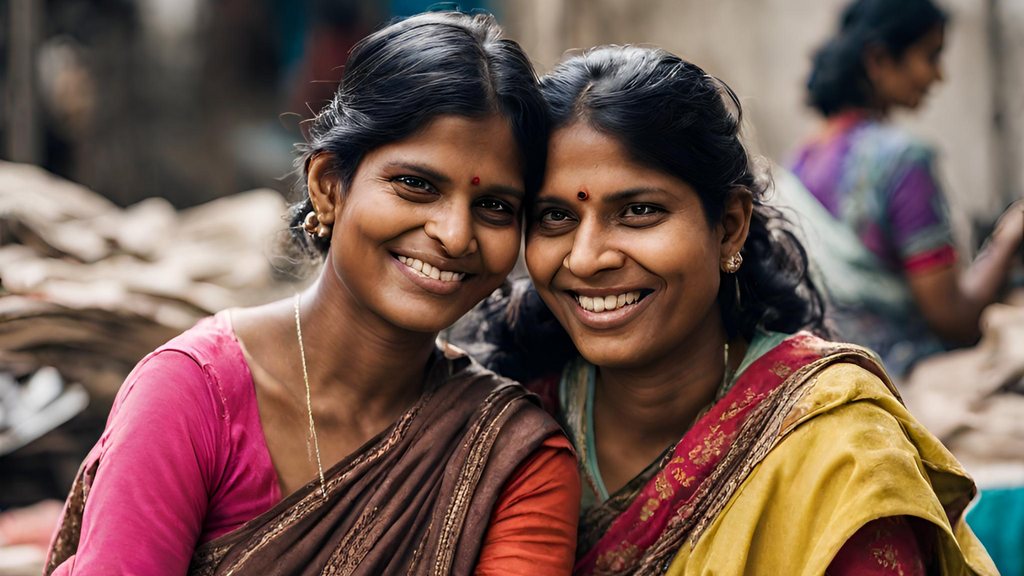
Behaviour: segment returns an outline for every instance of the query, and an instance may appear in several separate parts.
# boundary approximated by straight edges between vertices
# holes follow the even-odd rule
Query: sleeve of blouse
[[[490,526],[486,535],[475,574],[479,576],[497,576],[526,575],[532,576],[563,575],[571,573],[574,561],[581,492],[576,459],[565,436],[558,435],[547,439],[529,459],[521,465],[503,491],[492,515]]]
[[[200,366],[190,357],[179,352],[161,351],[146,359],[125,381],[100,442],[89,457],[99,461],[85,505],[77,554],[58,567],[54,574],[84,576],[106,574],[133,575],[184,575],[201,532],[211,486],[215,485],[215,466],[217,439],[222,433],[220,407]]]
[[[957,260],[946,203],[934,174],[930,153],[917,150],[916,159],[910,161],[896,182],[888,201],[887,214],[891,240],[905,270],[911,274],[929,271],[938,267],[948,266]]]
[[[826,571],[826,576],[925,576],[926,572],[922,553],[916,536],[907,518],[902,516],[879,519],[868,523],[858,530],[843,546]]]

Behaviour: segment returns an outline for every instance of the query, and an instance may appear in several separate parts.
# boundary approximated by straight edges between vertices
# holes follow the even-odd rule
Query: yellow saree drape
[[[973,481],[943,445],[913,418],[886,384],[872,372],[852,363],[836,363],[819,371],[784,421],[777,444],[741,483],[726,505],[694,543],[683,543],[666,573],[673,576],[717,575],[822,575],[843,544],[865,523],[879,518],[905,515],[922,519],[934,526],[937,562],[945,575],[995,575],[998,571],[963,519],[963,512],[975,492]],[[881,547],[871,553],[881,564],[899,562],[890,552]]]

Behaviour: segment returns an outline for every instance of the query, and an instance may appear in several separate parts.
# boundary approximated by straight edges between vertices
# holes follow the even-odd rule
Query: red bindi
[[[577,196],[578,200],[583,201],[587,200],[589,196],[588,192],[585,190],[580,190],[577,194]]]
[[[480,181],[480,177],[476,176],[472,178],[472,181],[471,181],[473,185],[479,185]]]

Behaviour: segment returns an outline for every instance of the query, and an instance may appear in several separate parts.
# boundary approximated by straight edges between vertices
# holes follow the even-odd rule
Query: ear
[[[307,183],[308,193],[317,216],[318,221],[322,224],[329,226],[335,222],[337,210],[342,204],[343,196],[339,179],[336,173],[332,172],[333,157],[328,153],[319,153],[310,159],[307,174]]]
[[[737,188],[732,192],[723,212],[720,225],[723,232],[720,260],[724,262],[740,251],[744,245],[748,235],[753,208],[753,197],[749,190],[742,188]]]
[[[863,49],[862,58],[865,72],[868,79],[872,85],[877,85],[880,75],[885,73],[894,63],[892,56],[884,46],[876,43],[870,43]]]

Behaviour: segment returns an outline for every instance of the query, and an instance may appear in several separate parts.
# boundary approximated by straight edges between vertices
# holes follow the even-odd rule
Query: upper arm
[[[949,265],[942,267],[936,267],[915,273],[908,273],[906,277],[916,305],[932,330],[941,337],[951,342],[969,344],[979,336],[976,315],[967,315],[975,318],[972,323],[969,316],[966,321],[960,319],[970,306],[965,302],[960,285],[960,272],[955,266]]]
[[[145,360],[126,381],[95,455],[98,461],[85,504],[77,555],[72,560],[75,574],[185,574],[202,528],[212,486],[216,481],[217,442],[220,431],[221,411],[212,395],[203,370],[192,358],[177,352],[163,351]]]
[[[972,340],[976,329],[963,314],[963,297],[959,282],[960,274],[955,264],[957,257],[948,216],[948,208],[934,175],[929,154],[918,154],[919,158],[906,163],[893,185],[886,209],[889,233],[893,250],[899,259],[916,305],[931,328],[945,339],[959,342]]]
[[[955,255],[948,252],[954,245],[949,218],[949,209],[933,170],[931,155],[928,151],[913,146],[902,155],[907,159],[897,163],[898,167],[889,185],[885,208],[891,248],[908,273],[914,273],[949,264]]]
[[[567,439],[559,434],[548,439],[516,471],[503,490],[493,512],[475,573],[487,576],[520,574],[534,576],[570,574],[574,561],[581,489],[576,461]]]
[[[882,518],[869,522],[862,527],[843,545],[826,570],[826,576],[924,576],[926,572],[924,555],[911,525],[911,519],[904,516],[896,516]]]

